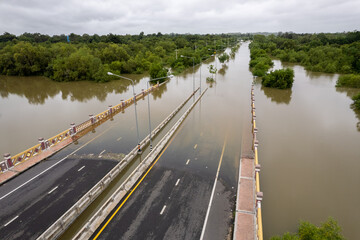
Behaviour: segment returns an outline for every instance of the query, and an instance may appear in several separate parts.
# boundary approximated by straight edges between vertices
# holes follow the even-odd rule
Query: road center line
[[[49,191],[48,194],[50,194],[58,188],[58,186],[56,186],[56,187]]]
[[[190,161],[190,159],[188,159],[186,163],[186,165],[188,165]]]
[[[216,175],[212,191],[211,196],[209,203],[209,204],[203,226],[202,231],[200,238],[200,240],[203,240],[207,223],[211,207],[213,198],[214,196],[216,186],[220,169],[224,153],[227,141],[227,137],[226,135],[224,142],[220,159]]]
[[[18,218],[20,216],[17,216],[15,217],[5,224],[4,227],[5,227]]]
[[[181,179],[178,179],[175,185],[176,186],[177,186],[180,180]]]
[[[54,164],[41,172],[19,186],[8,193],[1,197],[0,196],[0,200],[4,199],[6,197],[19,189],[35,179],[41,175],[57,165],[62,162],[70,156],[89,144],[89,143],[93,141],[97,138],[101,136],[112,128],[111,126],[110,128],[109,128],[97,136],[87,142],[82,146],[75,150],[71,153]]]
[[[164,205],[160,213],[161,216],[166,208],[166,205]]]
[[[82,170],[84,167],[85,169],[85,165],[83,166],[77,170],[78,172]]]

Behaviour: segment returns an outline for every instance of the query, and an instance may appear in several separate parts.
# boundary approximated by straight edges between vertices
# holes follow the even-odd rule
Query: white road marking
[[[17,216],[15,217],[5,224],[4,227],[5,227],[18,218],[20,216]]]
[[[56,186],[56,187],[49,191],[48,194],[50,194],[58,188],[58,186]]]
[[[197,144],[195,144],[194,147],[195,150],[197,148]]]
[[[19,189],[35,179],[41,175],[57,165],[62,162],[70,156],[78,151],[89,144],[91,142],[105,133],[111,129],[111,127],[110,127],[102,133],[90,140],[82,146],[75,150],[71,153],[54,164],[41,172],[19,186],[8,193],[1,197],[0,196],[0,200],[4,199],[6,197]]]
[[[100,156],[107,150],[103,150],[99,155]]]
[[[186,163],[186,165],[188,165],[190,161],[190,159],[188,159]]]
[[[82,167],[78,169],[78,172],[82,170],[84,167],[85,169],[85,165],[83,166]]]
[[[176,186],[177,186],[180,180],[181,179],[178,179],[175,185]]]
[[[120,137],[116,140],[119,141],[123,138],[121,137]]]
[[[162,215],[166,207],[166,205],[164,205],[160,213],[160,215]]]
[[[203,240],[207,223],[211,207],[214,195],[219,173],[223,157],[227,141],[227,137],[226,135],[224,142],[221,155],[219,162],[217,171],[216,176],[215,178],[213,187],[210,199],[209,204],[203,226],[202,231],[200,238],[200,240]]]

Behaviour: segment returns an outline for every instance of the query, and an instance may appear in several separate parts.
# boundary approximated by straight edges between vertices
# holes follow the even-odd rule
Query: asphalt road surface
[[[217,172],[221,170],[221,163],[224,159],[227,145],[226,135],[224,131],[221,139],[213,140],[211,132],[201,132],[200,122],[195,119],[198,110],[196,110],[190,114],[183,127],[179,129],[171,144],[167,146],[164,152],[149,173],[126,201],[119,204],[94,234],[91,239],[198,239],[203,235],[203,239],[226,239],[231,233],[231,225],[233,218],[234,198],[236,191],[228,182],[220,177],[216,179]]]

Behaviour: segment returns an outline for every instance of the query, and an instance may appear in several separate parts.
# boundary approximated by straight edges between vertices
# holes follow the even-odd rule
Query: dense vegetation
[[[278,58],[282,61],[300,63],[308,70],[319,72],[334,73],[349,73],[360,74],[360,32],[358,31],[344,33],[314,34],[281,33],[276,36],[272,35],[266,37],[261,35],[254,36],[254,41],[258,47],[270,55]]]
[[[329,218],[326,222],[322,223],[323,224],[319,227],[318,227],[308,222],[301,222],[297,233],[295,234],[290,233],[286,233],[282,236],[280,236],[272,237],[271,240],[342,240],[346,239],[341,235],[341,229],[338,225],[336,221],[331,218]]]
[[[353,104],[354,108],[360,111],[360,93],[356,95],[351,99],[355,102]]]
[[[138,35],[117,35],[111,34],[100,36],[95,34],[91,36],[86,34],[82,35],[70,34],[68,43],[65,35],[56,35],[51,37],[47,35],[25,33],[19,36],[6,33],[0,35],[0,75],[11,75],[22,76],[41,75],[46,76],[56,81],[75,81],[82,80],[107,81],[115,77],[105,74],[109,71],[119,74],[130,73],[141,73],[149,71],[152,78],[161,77],[167,74],[166,68],[171,67],[173,71],[179,72],[193,64],[192,57],[197,65],[201,59],[210,57],[213,49],[222,50],[229,44],[234,44],[239,36],[231,35],[205,35],[153,34],[146,35],[142,32]],[[181,54],[191,58],[180,58]]]
[[[261,49],[261,47],[259,44],[257,39],[263,37],[259,35],[255,35],[257,36],[254,36],[254,41],[249,45],[250,51],[250,60],[251,58],[249,65],[254,76],[263,77],[267,72],[273,65],[273,63],[271,59],[265,50]]]
[[[292,69],[288,68],[286,69],[282,69],[273,71],[268,74],[267,74],[262,78],[262,82],[263,86],[268,87],[283,89],[291,88],[293,84],[294,78],[294,72]]]
[[[348,75],[343,75],[338,78],[337,82],[336,87],[347,87],[356,88],[360,88],[360,75],[350,74],[346,74]]]
[[[360,31],[354,31],[343,33],[298,34],[292,33],[280,33],[276,36],[272,35],[267,36],[259,35],[254,36],[253,41],[250,46],[251,54],[255,56],[251,58],[250,65],[254,76],[264,76],[271,66],[269,56],[278,58],[282,61],[298,63],[304,66],[308,70],[317,72],[336,73],[346,74],[339,77],[336,87],[347,87],[360,88]],[[356,106],[356,101],[353,105]]]

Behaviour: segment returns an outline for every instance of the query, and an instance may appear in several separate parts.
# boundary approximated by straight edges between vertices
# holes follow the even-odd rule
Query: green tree
[[[282,89],[291,88],[293,84],[294,78],[294,72],[292,69],[288,68],[286,69],[276,70],[271,72],[263,77],[262,81],[262,85],[266,87],[269,87]]]
[[[308,222],[304,221],[305,222],[300,222],[300,225],[297,233],[296,234],[286,233],[282,236],[276,236],[271,238],[271,240],[342,240],[346,239],[341,235],[341,228],[340,228],[335,220],[331,218],[328,219],[328,220],[323,223],[322,223],[320,227],[318,227]]]
[[[164,77],[166,77],[168,74],[168,70],[165,68],[159,63],[152,63],[150,67],[150,71],[149,72],[151,79],[159,78]]]

